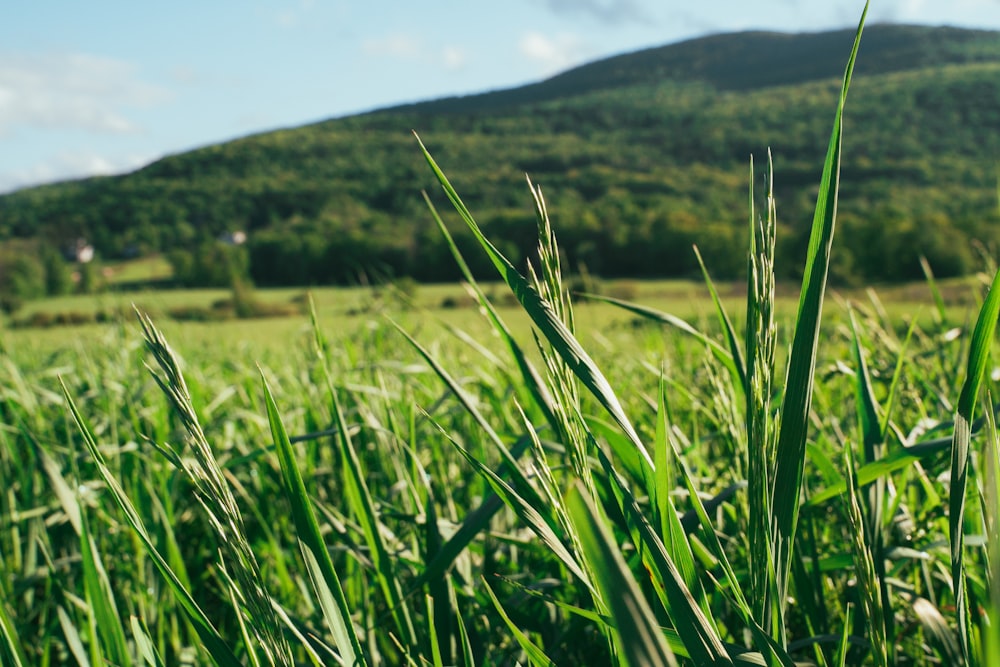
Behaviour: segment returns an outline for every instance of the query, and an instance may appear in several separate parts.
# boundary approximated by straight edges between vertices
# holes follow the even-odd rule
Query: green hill
[[[515,260],[528,255],[536,233],[524,173],[543,186],[567,260],[604,276],[677,276],[694,271],[691,243],[697,243],[716,276],[736,276],[744,269],[749,158],[755,155],[759,192],[769,146],[774,156],[781,246],[778,266],[790,271],[800,264],[814,195],[853,30],[794,35],[756,32],[714,36],[605,59],[521,88],[409,105],[254,136],[165,158],[132,174],[30,188],[0,198],[0,238],[41,236],[55,243],[86,236],[106,259],[132,252],[171,252],[187,282],[198,282],[198,256],[217,263],[212,241],[225,231],[247,230],[250,272],[258,284],[311,284],[353,281],[362,273],[444,280],[457,276],[420,197],[421,188],[438,195],[410,131],[416,129],[487,230]],[[866,29],[845,121],[845,154],[835,274],[840,281],[909,279],[920,275],[918,255],[925,254],[939,275],[951,275],[979,268],[975,242],[990,246],[998,241],[997,162],[1000,150],[1000,33],[946,28],[875,26]]]

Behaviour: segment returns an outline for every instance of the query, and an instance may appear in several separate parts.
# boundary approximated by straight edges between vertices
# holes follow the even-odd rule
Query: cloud
[[[150,163],[155,157],[135,154],[111,157],[89,152],[72,152],[68,151],[53,155],[43,161],[28,167],[4,171],[0,171],[0,193],[5,193],[21,188],[44,183],[91,176],[116,174],[133,170]]]
[[[650,21],[650,16],[643,6],[640,0],[540,0],[552,13],[571,15],[582,15],[599,21],[606,24],[640,23]]]
[[[468,59],[466,51],[459,46],[448,45],[436,50],[428,49],[420,39],[414,36],[403,33],[394,33],[383,37],[367,39],[362,42],[362,51],[366,56],[389,58],[413,62],[436,65],[449,70],[455,70],[463,68]]]
[[[0,137],[22,127],[47,129],[72,129],[105,134],[122,134],[137,133],[141,129],[127,115],[128,108],[146,108],[168,101],[171,96],[167,90],[137,79],[135,66],[122,61],[80,53],[54,53],[20,54],[0,54]]]
[[[543,75],[554,74],[586,59],[589,49],[585,43],[580,37],[570,34],[561,34],[553,37],[549,37],[538,32],[528,32],[522,35],[518,45],[519,52],[525,57],[537,63]]]
[[[927,0],[886,0],[873,7],[870,13],[877,20],[900,22],[916,22],[925,23],[929,21],[956,22],[970,21],[976,23],[977,17],[981,19],[992,10],[994,14],[1000,6],[999,0],[953,0],[948,3],[938,3]]]
[[[467,56],[464,50],[458,47],[448,46],[443,49],[441,55],[442,61],[447,70],[456,70],[462,68],[467,60]]]

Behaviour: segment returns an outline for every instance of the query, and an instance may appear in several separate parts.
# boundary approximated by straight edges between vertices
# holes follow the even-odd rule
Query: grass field
[[[645,284],[633,288],[634,303],[573,304],[563,283],[557,244],[538,190],[539,255],[525,276],[479,236],[503,283],[470,287],[479,308],[441,309],[453,287],[421,287],[415,309],[365,291],[317,290],[310,315],[206,324],[179,323],[141,316],[88,327],[3,330],[0,377],[0,662],[5,665],[783,665],[1000,665],[1000,552],[995,537],[1000,516],[1000,444],[994,422],[998,372],[989,361],[1000,307],[1000,274],[992,268],[962,284],[895,288],[888,298],[853,292],[851,306],[826,290],[840,159],[841,115],[852,71],[849,65],[825,163],[801,291],[774,285],[775,210],[770,190],[754,198],[747,283],[718,295],[712,286]],[[99,296],[165,312],[177,300],[218,300],[222,293]],[[446,197],[476,236],[480,228],[429,154]],[[57,312],[93,302],[76,300],[37,305]],[[286,301],[298,292],[262,292],[258,298]]]

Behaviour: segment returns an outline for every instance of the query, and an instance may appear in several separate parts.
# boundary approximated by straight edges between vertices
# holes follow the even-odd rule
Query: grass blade
[[[660,592],[666,609],[689,654],[698,665],[727,665],[732,663],[710,618],[695,599],[685,580],[684,575],[669,556],[663,543],[643,516],[636,500],[629,492],[624,483],[602,451],[598,449],[597,455],[606,473],[606,479],[626,521],[628,529],[658,592]],[[590,560],[591,570],[599,570],[607,566],[607,561],[604,552],[585,551],[589,559],[600,555],[600,560]],[[602,589],[602,595],[615,595],[614,589]],[[613,616],[615,602],[605,597]],[[701,585],[695,579],[696,591],[701,592]],[[587,544],[581,532],[582,545]],[[621,622],[616,616],[615,623]]]
[[[300,547],[326,620],[342,659],[349,665],[366,665],[360,643],[352,625],[349,608],[339,579],[324,541],[295,458],[295,454],[266,380],[262,375],[265,402],[273,441],[276,445],[285,493],[291,503],[293,519]]]
[[[580,564],[563,543],[550,523],[540,510],[543,506],[539,503],[530,503],[509,484],[459,445],[445,430],[438,425],[438,429],[458,450],[475,469],[479,474],[483,476],[503,502],[547,545],[552,552],[571,572],[583,582],[588,583],[589,579]]]
[[[771,506],[774,513],[774,554],[778,597],[775,601],[783,617],[787,597],[789,573],[798,515],[805,454],[805,447],[811,404],[820,324],[836,218],[842,145],[843,113],[868,8],[866,2],[845,72],[817,199],[784,390],[776,451],[776,468]]]
[[[984,491],[982,499],[987,535],[1000,535],[1000,435],[997,431],[995,419],[989,414],[989,436],[984,449],[985,469]],[[986,614],[988,627],[995,629],[1000,628],[1000,540],[994,539],[989,541],[987,552],[987,579],[989,587]],[[981,663],[985,665],[1000,664],[1000,632],[993,631],[986,634]]]
[[[108,660],[121,667],[129,667],[132,663],[128,649],[122,621],[114,597],[108,575],[101,561],[97,547],[90,533],[88,521],[82,514],[80,539],[84,581],[88,602],[103,646]]]
[[[603,373],[554,311],[550,303],[544,300],[531,285],[483,234],[480,228],[443,172],[417,136],[417,139],[424,156],[448,197],[517,299],[544,337],[577,377],[620,426],[652,470],[652,460],[642,444],[636,431]]]
[[[965,507],[968,490],[968,478],[972,421],[976,402],[988,362],[1000,311],[1000,270],[995,275],[988,294],[979,314],[970,344],[966,376],[958,402],[951,451],[951,474],[949,508],[949,532],[951,544],[952,581],[955,593],[959,634],[965,663],[972,665],[976,653],[974,646],[975,629],[973,620],[970,614],[965,566],[964,541],[964,525]]]
[[[655,446],[656,480],[652,487],[654,500],[664,545],[670,557],[676,565],[686,586],[694,596],[703,612],[709,616],[708,601],[703,590],[695,568],[694,559],[683,524],[670,497],[670,491],[673,485],[673,450],[667,436],[670,427],[666,396],[666,387],[664,379],[661,373],[656,424]]]
[[[589,562],[595,567],[594,574],[597,586],[608,605],[618,639],[617,643],[625,663],[634,667],[676,666],[676,660],[660,630],[652,611],[647,603],[592,501],[580,482],[576,482],[569,492],[567,499],[568,510],[575,524]]]
[[[596,301],[611,304],[634,313],[639,316],[671,326],[682,332],[691,336],[706,346],[716,359],[734,376],[740,376],[741,372],[731,353],[716,340],[700,331],[683,319],[671,314],[638,304],[608,296],[587,294],[586,298]]]
[[[553,408],[553,400],[538,372],[530,362],[504,322],[477,282],[447,228],[425,191],[423,196],[447,245],[467,282],[472,289],[480,306],[486,314],[492,326],[499,334],[511,353],[535,402],[545,415],[547,423],[553,428],[557,426]]]
[[[554,662],[512,621],[488,583],[484,582],[484,588],[498,613],[513,635],[518,644],[528,657],[530,664],[540,667],[554,667]]]
[[[850,522],[856,573],[860,597],[865,615],[865,619],[872,656],[876,665],[886,667],[890,664],[882,593],[883,585],[875,564],[869,523],[867,522],[862,509],[862,493],[854,474],[855,463],[852,449],[849,444],[845,449],[845,465],[848,481],[848,490],[846,501]]]
[[[241,664],[204,612],[185,588],[154,545],[138,512],[115,477],[111,472],[98,448],[92,431],[75,404],[65,384],[61,382],[63,394],[87,448],[94,460],[99,474],[107,486],[115,502],[125,515],[127,522],[139,537],[150,556],[154,565],[167,582],[172,591],[191,621],[205,649],[215,662],[222,667],[239,667]]]
[[[733,378],[734,384],[740,388],[742,394],[746,396],[747,386],[747,373],[746,364],[738,340],[735,329],[724,307],[706,266],[696,245],[694,251],[715,307],[720,326],[725,335],[729,350],[736,372]]]
[[[395,621],[399,636],[411,651],[419,651],[419,641],[405,601],[402,584],[396,572],[395,561],[390,555],[383,536],[382,523],[366,483],[364,471],[350,435],[338,394],[335,389],[331,396],[340,445],[347,500],[357,519],[361,524],[375,569],[377,580]]]
[[[5,596],[5,587],[0,585],[0,636],[2,640],[0,644],[0,664],[16,667],[25,667],[29,664],[22,648],[23,644],[20,639],[12,616],[9,611]]]
[[[130,623],[132,631],[132,635],[135,640],[137,651],[139,655],[148,667],[166,667],[146,629],[140,620],[135,616],[130,616]]]

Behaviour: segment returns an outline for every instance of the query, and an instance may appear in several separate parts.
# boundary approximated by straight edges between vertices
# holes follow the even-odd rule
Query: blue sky
[[[170,4],[110,0],[18,0],[9,4],[0,23],[0,192],[63,178],[129,171],[165,155],[265,130],[297,125],[397,103],[508,87],[544,78],[566,68],[598,58],[712,33],[752,29],[811,31],[856,25],[864,4],[858,0],[701,0],[693,3],[674,0],[359,0],[176,0]],[[873,0],[869,20],[1000,29],[1000,0]]]

